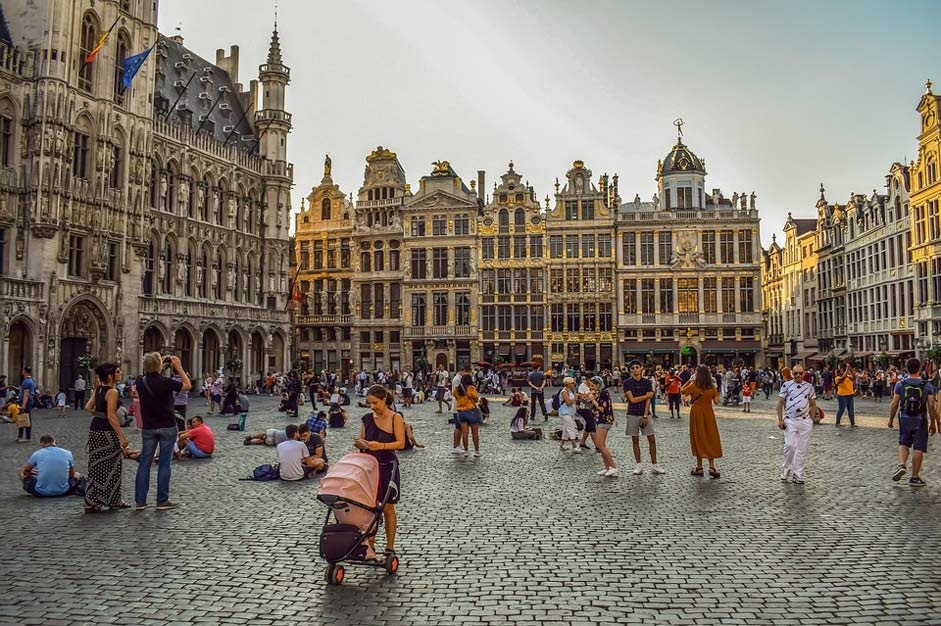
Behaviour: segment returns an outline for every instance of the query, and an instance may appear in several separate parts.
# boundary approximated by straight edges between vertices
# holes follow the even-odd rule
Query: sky
[[[890,164],[915,158],[919,118],[914,110],[930,77],[941,92],[941,38],[937,34],[941,3],[931,0],[730,1],[476,0],[472,2],[331,0],[280,0],[278,24],[284,63],[292,69],[285,102],[295,124],[288,141],[288,159],[295,164],[293,210],[322,179],[324,154],[331,154],[333,179],[347,195],[361,186],[366,155],[380,144],[396,152],[414,189],[436,160],[447,160],[468,184],[480,169],[487,171],[488,194],[510,160],[542,199],[554,192],[553,185],[579,158],[597,176],[618,173],[621,200],[650,199],[656,190],[656,163],[670,151],[676,137],[673,119],[684,118],[684,143],[707,162],[706,190],[756,193],[764,246],[781,230],[788,214],[813,218],[821,182],[828,200],[844,203],[852,193],[883,192]],[[171,36],[179,25],[187,47],[211,61],[217,48],[240,47],[240,80],[247,85],[266,58],[275,12],[273,0],[228,0],[224,3],[162,0],[158,28]]]

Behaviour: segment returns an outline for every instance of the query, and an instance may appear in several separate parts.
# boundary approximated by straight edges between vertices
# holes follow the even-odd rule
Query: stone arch
[[[142,350],[144,353],[153,352],[162,352],[169,345],[168,341],[169,333],[164,325],[157,321],[151,321],[145,328],[142,335]]]
[[[250,331],[250,348],[249,353],[250,365],[246,371],[250,372],[255,378],[266,374],[268,370],[265,355],[265,342],[264,331],[259,326]]]
[[[222,332],[216,325],[212,324],[205,328],[203,332],[200,344],[203,370],[211,375],[218,371],[222,365],[221,358],[221,343]]]
[[[175,330],[173,340],[173,354],[179,357],[184,370],[192,376],[200,374],[193,370],[195,363],[196,330],[188,324],[183,323]]]
[[[11,321],[7,337],[8,341],[8,348],[7,371],[9,384],[18,384],[22,379],[21,370],[25,367],[34,365],[32,361],[34,353],[35,341],[35,330],[32,320],[26,316],[18,316]]]
[[[285,353],[285,349],[286,343],[284,335],[280,329],[276,329],[271,335],[270,346],[270,354],[269,365],[272,370],[278,372],[286,372]]]
[[[113,346],[113,323],[105,305],[92,295],[83,295],[75,298],[64,307],[58,335],[60,339],[59,354],[59,385],[63,388],[70,388],[78,373],[86,373],[76,364],[76,359],[87,354],[99,362],[113,361],[115,357]]]
[[[240,326],[234,326],[229,329],[225,339],[226,343],[226,356],[225,360],[226,368],[226,376],[229,378],[238,378],[242,377],[245,370],[245,365],[244,360],[246,341],[244,332]],[[238,367],[232,365],[234,361],[238,361]]]

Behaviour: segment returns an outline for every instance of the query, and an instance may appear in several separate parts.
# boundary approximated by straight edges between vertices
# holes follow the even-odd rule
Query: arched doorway
[[[225,367],[226,378],[235,379],[241,382],[242,372],[245,364],[242,361],[243,351],[243,344],[241,335],[237,330],[231,329],[227,336],[227,349]]]
[[[251,373],[256,376],[260,376],[266,373],[265,361],[264,340],[261,334],[257,330],[251,334]]]
[[[435,367],[436,371],[439,367],[446,369],[448,364],[448,355],[440,351],[435,357]]]
[[[155,352],[159,352],[163,349],[164,343],[163,333],[155,326],[151,325],[145,330],[143,340],[143,349],[144,353]]]
[[[110,324],[99,306],[89,300],[82,300],[69,307],[63,317],[60,333],[59,374],[59,386],[65,389],[70,389],[79,372],[90,379],[92,373],[79,365],[77,360],[84,355],[88,355],[98,362],[113,360],[114,355],[109,342],[111,335]]]
[[[275,333],[272,337],[271,346],[271,358],[268,363],[273,371],[281,372],[285,372],[284,357],[284,341],[280,334]]]
[[[193,354],[192,345],[193,341],[190,334],[187,330],[180,328],[176,333],[174,339],[174,353],[180,360],[184,370],[191,374],[195,374],[192,370],[193,361],[192,360]]]
[[[8,380],[9,384],[17,385],[22,381],[22,367],[32,366],[33,340],[31,330],[24,321],[18,320],[11,325],[9,333],[8,371]]]
[[[681,357],[680,362],[695,368],[698,364],[698,351],[691,345],[686,345],[681,348]]]
[[[220,351],[219,338],[215,331],[210,328],[205,331],[203,335],[202,359],[203,367],[206,373],[214,373],[220,370]]]

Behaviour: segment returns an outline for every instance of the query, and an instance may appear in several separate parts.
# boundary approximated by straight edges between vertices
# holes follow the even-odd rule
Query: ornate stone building
[[[353,248],[354,277],[352,291],[355,330],[352,337],[353,365],[372,371],[401,369],[403,361],[402,337],[403,325],[403,280],[405,273],[403,254],[403,205],[412,195],[406,180],[404,170],[393,152],[380,146],[367,157],[363,184],[359,190],[354,212],[353,237]]]
[[[657,192],[651,202],[642,202],[639,196],[619,208],[617,225],[618,323],[621,362],[653,360],[670,366],[681,362],[729,365],[739,358],[747,364],[762,363],[761,274],[761,254],[756,194],[734,193],[730,200],[718,189],[705,192],[705,162],[684,145],[678,133],[677,142],[657,167]]]
[[[548,214],[546,228],[549,239],[548,275],[549,291],[552,295],[549,303],[550,323],[546,341],[550,346],[551,355],[545,365],[578,364],[591,371],[614,366],[617,340],[615,325],[614,253],[615,214],[620,203],[617,193],[617,175],[609,187],[607,175],[600,176],[598,187],[591,180],[592,172],[578,159],[566,174],[566,183],[562,186],[556,181],[555,206]]]
[[[778,369],[785,365],[784,357],[785,352],[784,335],[785,326],[782,306],[783,294],[781,268],[783,261],[783,250],[776,241],[776,235],[772,235],[772,244],[762,252],[762,316],[764,331],[762,341],[766,366]]]
[[[481,359],[494,364],[503,363],[546,362],[545,326],[547,317],[546,266],[546,221],[533,188],[514,169],[511,161],[508,170],[502,177],[500,184],[494,186],[493,196],[478,216],[478,238],[480,318],[477,341],[481,348]],[[482,171],[478,191],[483,192]]]
[[[477,228],[478,199],[476,193],[468,188],[447,161],[436,161],[431,173],[421,178],[418,192],[407,199],[402,209],[406,231],[404,251],[407,259],[403,289],[403,296],[407,307],[404,315],[405,367],[436,367],[442,364],[446,369],[467,368],[477,357]]]
[[[246,91],[238,81],[238,48],[210,63],[182,46],[182,39],[158,36],[156,5],[84,1],[75,6],[57,0],[4,4],[12,40],[0,54],[0,129],[4,129],[0,184],[0,308],[4,368],[12,373],[30,363],[42,387],[69,386],[79,370],[79,357],[118,361],[129,374],[139,371],[142,350],[174,350],[194,374],[229,363],[233,375],[250,376],[284,366],[289,328],[284,296],[288,254],[289,191],[294,171],[286,159],[286,140],[291,124],[283,105],[289,70],[282,64],[277,32],[272,38],[267,62],[260,67],[262,109],[254,111],[259,86],[254,80]],[[121,60],[157,44],[128,91],[122,86]],[[83,62],[110,23],[116,27],[93,63]]]
[[[818,322],[818,352],[825,358],[830,355],[841,356],[848,351],[847,316],[846,301],[847,303],[846,257],[845,250],[847,233],[846,224],[846,211],[837,204],[829,204],[825,197],[825,187],[820,184],[820,197],[816,203],[817,215],[817,224],[816,247],[818,262],[818,289],[816,302]]]
[[[352,352],[353,314],[350,296],[355,275],[353,261],[353,204],[333,181],[331,160],[327,155],[321,183],[308,194],[306,210],[302,199],[300,211],[295,217],[295,266],[291,272],[302,301],[295,308],[294,327],[299,357],[305,365],[315,371],[339,371],[347,377],[353,365]]]
[[[783,250],[781,267],[782,293],[780,314],[784,320],[784,338],[786,365],[799,361],[806,366],[818,354],[817,290],[817,282],[816,219],[796,219],[789,213],[784,227],[785,243]]]

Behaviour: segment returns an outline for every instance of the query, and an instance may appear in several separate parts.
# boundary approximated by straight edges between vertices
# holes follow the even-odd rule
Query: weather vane
[[[682,118],[678,118],[672,122],[677,127],[678,141],[682,138],[683,133],[682,128],[684,122]]]

